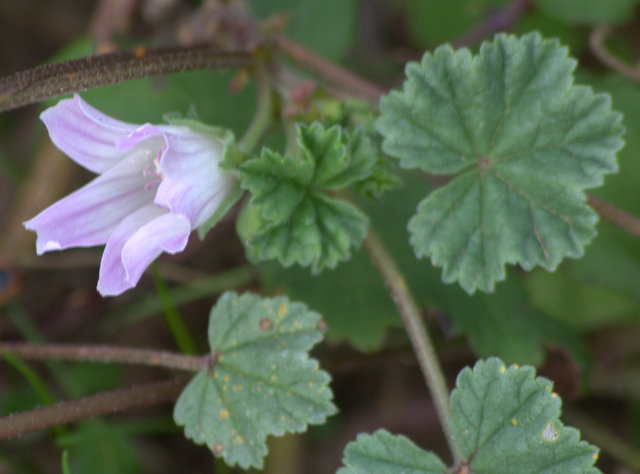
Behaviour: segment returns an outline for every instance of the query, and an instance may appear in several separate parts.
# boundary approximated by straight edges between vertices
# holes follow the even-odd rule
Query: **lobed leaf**
[[[318,363],[308,357],[308,351],[323,337],[319,325],[321,316],[300,303],[291,303],[284,297],[264,299],[248,294],[239,296],[234,293],[225,293],[211,311],[208,333],[212,353],[218,359],[213,368],[199,372],[185,389],[176,403],[173,416],[177,424],[184,426],[186,436],[199,444],[205,444],[218,456],[222,456],[227,464],[261,468],[267,452],[266,436],[305,431],[308,424],[324,423],[326,417],[336,412],[329,386],[330,376],[318,368]]]
[[[298,125],[298,156],[283,155],[268,149],[263,149],[260,157],[249,160],[240,168],[241,186],[251,192],[251,207],[259,209],[259,216],[249,219],[246,214],[253,212],[246,207],[243,221],[249,224],[244,226],[241,232],[248,246],[250,255],[259,260],[277,258],[285,267],[297,263],[303,266],[311,266],[314,274],[325,268],[334,268],[338,262],[348,259],[366,235],[368,218],[352,204],[329,196],[327,191],[335,191],[369,177],[376,160],[367,137],[359,132],[344,136],[339,125],[326,129],[317,122],[310,126]]]
[[[580,257],[595,234],[596,213],[587,206],[584,190],[602,184],[604,174],[617,171],[616,153],[622,146],[621,115],[611,111],[609,95],[593,93],[590,88],[574,85],[572,73],[576,63],[556,41],[542,39],[536,32],[519,38],[500,34],[491,42],[485,42],[475,57],[466,49],[455,51],[448,45],[424,56],[421,63],[411,63],[406,67],[407,78],[402,91],[395,91],[381,99],[381,115],[376,124],[384,138],[383,151],[399,159],[401,166],[437,174],[456,175],[451,182],[435,191],[420,203],[417,214],[409,221],[411,242],[418,257],[430,257],[434,265],[443,267],[443,280],[448,283],[458,280],[466,292],[493,291],[495,282],[505,279],[505,264],[520,264],[526,271],[538,265],[550,271],[554,270],[564,257]]]
[[[468,461],[471,472],[568,473],[572,472],[589,473],[601,472],[593,466],[598,456],[598,449],[581,440],[577,429],[564,426],[559,419],[561,400],[552,390],[552,382],[542,377],[535,377],[535,369],[530,366],[512,366],[507,369],[497,357],[475,363],[474,369],[466,368],[458,375],[455,388],[451,395],[451,415],[450,422],[453,435]]]
[[[458,375],[456,386],[451,395],[451,432],[464,457],[454,472],[483,473],[544,473],[548,474],[583,473],[600,473],[594,464],[598,456],[598,449],[581,440],[578,432],[575,428],[565,427],[559,419],[561,400],[552,390],[552,382],[542,377],[535,377],[535,369],[530,366],[506,368],[498,358],[478,361],[473,369],[465,368]],[[362,434],[347,446],[339,474],[363,474],[373,472],[422,474],[451,472],[435,454],[423,450],[403,436],[394,436],[383,429],[371,435]]]

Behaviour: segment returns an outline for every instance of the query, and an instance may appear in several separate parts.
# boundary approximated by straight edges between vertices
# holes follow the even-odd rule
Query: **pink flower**
[[[80,165],[100,175],[88,184],[54,204],[23,224],[27,229],[37,232],[37,253],[76,247],[85,247],[106,244],[101,263],[97,288],[103,296],[119,294],[136,285],[145,269],[163,252],[173,254],[183,250],[193,229],[198,228],[212,216],[236,184],[232,175],[218,167],[230,138],[199,133],[186,126],[145,124],[141,126],[122,122],[102,114],[76,95],[44,111],[41,116],[55,145]]]

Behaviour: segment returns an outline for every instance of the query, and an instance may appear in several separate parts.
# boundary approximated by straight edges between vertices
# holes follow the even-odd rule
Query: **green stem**
[[[257,100],[256,111],[248,128],[239,142],[240,147],[247,153],[250,153],[259,143],[264,135],[271,125],[273,116],[273,105],[269,80],[264,64],[260,63],[256,65],[254,77],[256,82],[257,94]]]
[[[189,333],[189,331],[172,301],[169,291],[166,284],[160,275],[155,264],[152,267],[152,273],[159,298],[162,304],[166,320],[170,330],[181,352],[185,354],[194,354],[197,352],[195,344]]]
[[[371,228],[367,237],[362,244],[382,277],[399,311],[427,385],[429,389],[448,444],[454,457],[456,463],[464,459],[461,450],[451,432],[449,421],[450,417],[449,392],[444,375],[420,312],[407,286],[405,279],[398,269],[394,261],[375,232]]]

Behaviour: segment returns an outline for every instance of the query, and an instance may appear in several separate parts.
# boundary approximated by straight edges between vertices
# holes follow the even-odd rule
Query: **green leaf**
[[[634,10],[638,4],[638,0],[537,0],[537,6],[551,16],[565,22],[589,25],[613,24],[631,20],[633,17]]]
[[[240,167],[241,186],[253,194],[249,205],[260,208],[260,215],[251,219],[245,218],[242,234],[252,256],[261,260],[277,258],[285,267],[297,263],[303,266],[311,266],[314,274],[325,268],[334,268],[338,262],[348,259],[354,249],[358,247],[365,236],[368,223],[367,217],[352,204],[329,196],[326,191],[339,189],[367,176],[374,161],[363,154],[364,138],[359,138],[343,143],[341,129],[337,126],[326,129],[317,123],[309,127],[302,125],[298,127],[299,156],[282,155],[269,149],[263,149],[260,157],[249,160]]]
[[[456,386],[451,396],[451,416],[450,421],[452,432],[465,457],[471,461],[469,466],[472,472],[507,472],[530,473],[539,472],[565,474],[570,472],[595,473],[601,472],[593,466],[598,456],[598,449],[581,440],[578,432],[575,428],[565,427],[559,419],[561,400],[552,390],[552,382],[542,377],[535,377],[535,368],[528,366],[506,368],[500,359],[493,358],[477,362],[473,370],[466,368],[458,375]]]
[[[394,435],[383,429],[376,431],[373,435],[363,434],[358,435],[357,440],[348,444],[346,448],[343,463],[346,467],[340,468],[337,474],[367,474],[374,473],[397,474],[435,474],[448,473],[449,471],[443,463],[435,454],[424,451],[403,435]]]
[[[401,166],[436,174],[457,175],[451,182],[435,191],[420,203],[417,214],[409,222],[412,245],[418,257],[430,257],[432,263],[443,268],[443,280],[448,283],[458,280],[466,292],[493,291],[495,282],[505,279],[505,264],[519,264],[527,271],[537,265],[553,271],[565,256],[581,257],[585,246],[595,235],[596,213],[585,204],[585,190],[602,184],[603,174],[617,171],[616,152],[622,145],[621,115],[611,111],[609,95],[595,93],[588,87],[573,85],[572,73],[576,63],[556,41],[543,39],[536,33],[518,38],[501,34],[491,42],[485,42],[475,57],[466,49],[455,51],[449,46],[440,47],[432,54],[425,54],[421,63],[410,63],[406,70],[408,78],[402,91],[395,91],[381,99],[381,115],[376,124],[384,138],[383,151],[400,159]]]
[[[287,432],[303,432],[309,424],[323,423],[327,417],[335,412],[327,373],[319,369],[316,361],[308,358],[308,351],[323,337],[319,327],[320,315],[309,310],[302,303],[291,303],[284,297],[264,299],[248,294],[239,296],[234,293],[225,293],[211,311],[208,335],[212,353],[217,361],[212,369],[199,372],[185,389],[176,403],[173,416],[177,424],[184,426],[186,436],[199,444],[205,444],[218,456],[222,456],[227,464],[261,468],[267,451],[266,439],[267,435],[281,435]]]

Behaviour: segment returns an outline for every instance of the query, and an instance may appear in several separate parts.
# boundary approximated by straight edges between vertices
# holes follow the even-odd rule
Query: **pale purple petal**
[[[133,132],[140,126],[119,121],[103,114],[85,102],[77,93],[73,98],[62,100],[52,107],[45,110],[40,116],[41,120],[45,123],[52,141],[57,147],[80,165],[96,173],[101,173],[110,168],[122,158],[123,154],[117,147],[117,141]]]
[[[231,173],[220,169],[218,165],[222,158],[224,150],[224,143],[214,138],[198,134],[184,128],[173,127],[172,133],[165,133],[165,142],[167,147],[161,159],[160,165],[164,176],[157,193],[155,200],[156,204],[166,207],[172,212],[185,215],[189,220],[193,228],[197,228],[209,218],[216,210],[234,184],[234,179]]]
[[[154,189],[146,189],[158,177],[145,172],[154,160],[154,150],[139,147],[133,150],[116,165],[83,187],[54,204],[24,224],[27,229],[37,232],[37,251],[39,255],[47,251],[64,249],[71,247],[85,247],[104,244],[118,224],[128,215],[141,207],[153,202]]]
[[[125,136],[120,137],[117,141],[116,146],[121,151],[126,151],[128,150],[149,138],[154,136],[163,135],[163,145],[165,140],[163,131],[156,126],[147,123],[137,128],[132,132]],[[162,144],[159,149],[163,148]]]
[[[104,296],[110,296],[117,295],[135,286],[146,268],[163,252],[176,253],[183,250],[186,246],[191,229],[188,221],[184,216],[168,213],[164,210],[153,205],[143,207],[125,218],[112,234],[105,248],[100,268],[100,274],[97,289]]]

